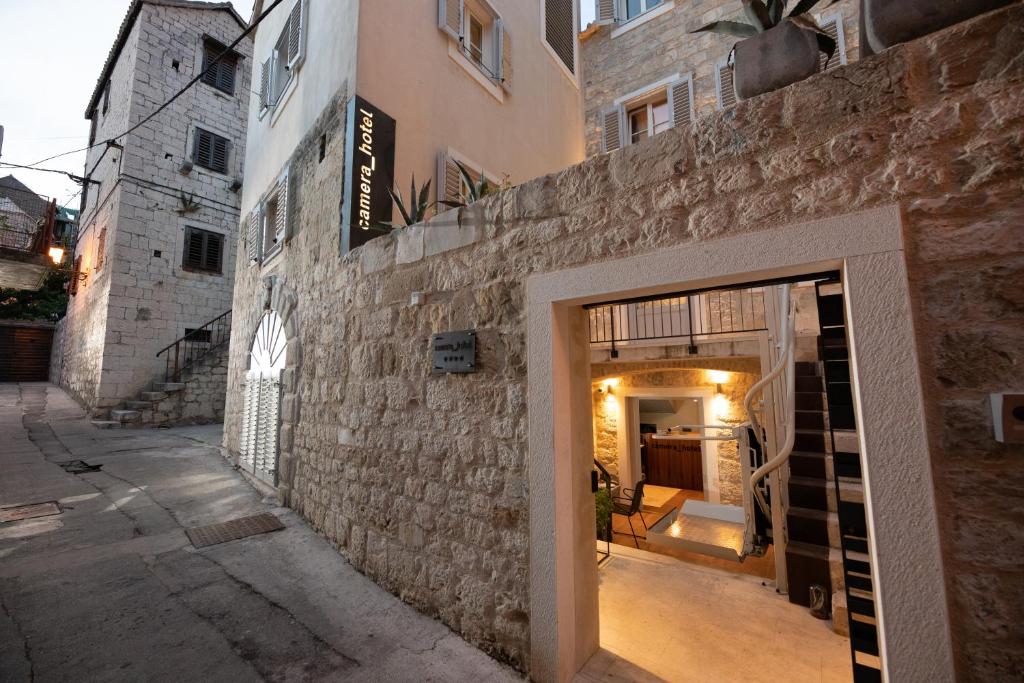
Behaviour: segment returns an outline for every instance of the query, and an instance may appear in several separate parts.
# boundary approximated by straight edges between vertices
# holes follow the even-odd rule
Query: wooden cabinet
[[[658,438],[650,434],[644,434],[646,462],[646,482],[650,484],[699,491],[703,491],[703,480],[701,442],[696,440]]]

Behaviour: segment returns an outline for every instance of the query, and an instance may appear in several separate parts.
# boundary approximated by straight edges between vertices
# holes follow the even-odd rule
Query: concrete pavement
[[[355,571],[332,547],[289,510],[258,494],[221,455],[219,426],[156,430],[96,430],[65,392],[46,384],[0,384],[0,508],[57,500],[63,510],[57,515],[0,524],[0,681],[516,681],[521,677],[460,639],[443,624],[422,615]],[[268,511],[280,517],[287,529],[196,550],[190,545],[183,529]],[[99,471],[71,474],[56,464],[76,460],[103,466]]]

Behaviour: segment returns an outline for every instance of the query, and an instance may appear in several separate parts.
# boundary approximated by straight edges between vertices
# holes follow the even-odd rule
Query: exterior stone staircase
[[[141,391],[136,399],[125,401],[121,407],[109,410],[109,420],[93,420],[92,424],[96,427],[101,429],[122,428],[157,424],[161,424],[160,415],[168,411],[161,411],[161,402],[186,389],[186,382],[169,382],[167,383],[154,383],[151,390]]]

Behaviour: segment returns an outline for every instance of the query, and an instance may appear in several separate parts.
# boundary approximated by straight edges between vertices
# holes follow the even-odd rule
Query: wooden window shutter
[[[191,268],[201,268],[203,261],[203,240],[202,235],[192,228],[187,228],[185,232],[185,240],[183,266]]]
[[[268,478],[272,477],[276,473],[277,461],[281,394],[280,387],[280,371],[271,376],[261,376],[258,381],[258,406],[257,413],[254,455],[254,472]]]
[[[577,35],[574,10],[575,4],[573,0],[545,0],[544,4],[545,18],[545,37],[548,44],[571,73],[575,74],[575,54]]]
[[[845,42],[841,24],[842,19],[841,15],[836,15],[820,24],[821,28],[836,42],[836,51],[830,60],[825,53],[819,54],[819,71],[830,71],[846,63],[845,48]]]
[[[212,134],[212,155],[210,168],[221,173],[227,173],[230,147],[230,141],[226,138]]]
[[[732,68],[728,65],[727,61],[722,61],[716,67],[716,79],[718,86],[718,99],[719,109],[728,109],[736,105],[736,99]]]
[[[674,127],[687,128],[692,124],[692,80],[690,76],[674,82],[669,86],[668,93],[669,104],[672,114]]]
[[[82,265],[83,257],[79,255],[75,259],[71,277],[68,288],[68,291],[71,296],[75,296],[78,292],[80,281],[80,277],[82,269]]]
[[[288,34],[288,63],[289,69],[293,69],[304,57],[305,27],[305,16],[304,4],[305,0],[297,0],[291,11],[287,26]]]
[[[495,34],[498,40],[498,45],[499,57],[497,61],[499,68],[499,79],[502,87],[506,92],[511,92],[513,71],[512,54],[512,44],[510,35],[503,21],[499,20],[496,23],[496,30]]]
[[[240,443],[240,457],[241,463],[247,470],[252,471],[255,461],[255,445],[258,421],[260,379],[251,375],[246,378],[244,389],[244,397]]]
[[[106,243],[107,235],[107,229],[105,226],[100,232],[98,239],[97,245],[95,271],[101,271],[105,262]]]
[[[261,69],[261,74],[260,97],[261,110],[269,107],[270,101],[270,87],[271,65],[271,57],[263,62]]]
[[[617,6],[620,0],[597,0],[596,17],[599,24],[609,24],[617,22]]]
[[[203,267],[207,270],[218,273],[222,271],[223,249],[223,236],[216,233],[209,232],[205,236],[205,247],[203,255]]]
[[[462,179],[460,171],[453,158],[443,151],[439,156],[437,187],[438,185],[438,201],[462,202]]]
[[[616,150],[622,147],[622,112],[621,107],[616,107],[606,110],[601,115],[602,125],[603,129],[602,136],[604,151],[609,152]]]
[[[261,206],[256,206],[250,215],[249,220],[247,239],[247,255],[250,263],[258,263],[260,259],[260,245],[261,237],[260,233],[261,215]]]
[[[438,0],[438,26],[456,40],[462,40],[463,30],[464,0]]]

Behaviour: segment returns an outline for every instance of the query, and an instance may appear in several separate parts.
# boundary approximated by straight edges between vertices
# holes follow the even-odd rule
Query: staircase
[[[156,356],[165,358],[165,370],[163,378],[152,382],[148,388],[141,391],[134,398],[122,402],[120,406],[109,411],[109,419],[97,419],[92,423],[95,427],[105,429],[166,424],[170,421],[169,410],[162,410],[162,403],[186,390],[192,371],[211,358],[213,354],[226,347],[230,339],[231,323],[231,311],[229,310],[196,330],[192,330],[159,352]]]

